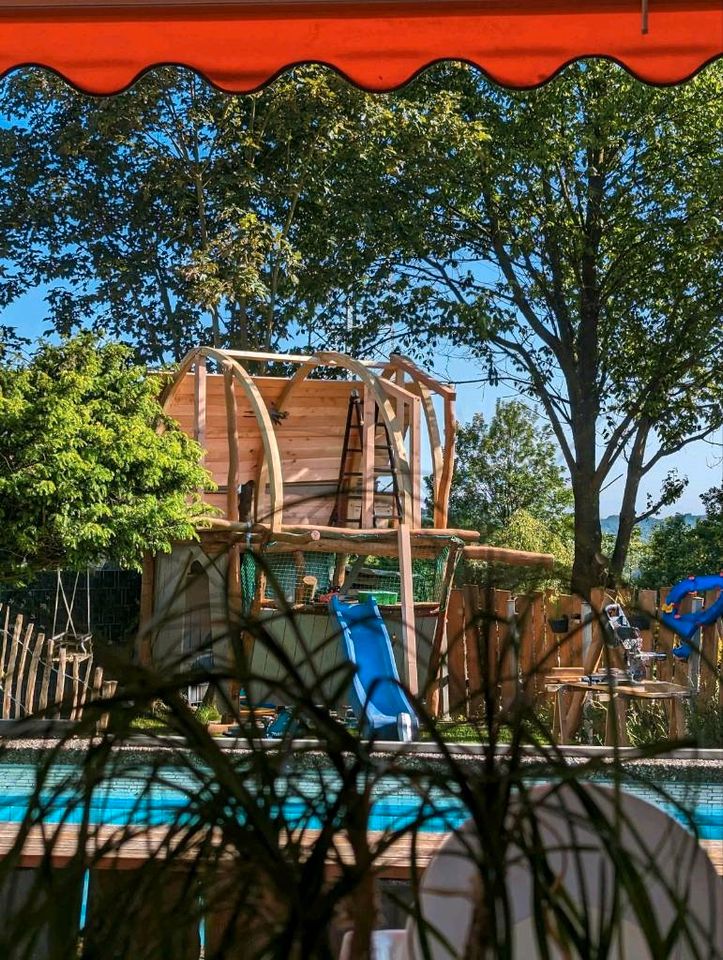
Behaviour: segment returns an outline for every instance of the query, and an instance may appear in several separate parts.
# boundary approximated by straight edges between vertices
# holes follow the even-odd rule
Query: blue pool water
[[[114,825],[162,825],[188,816],[184,809],[196,792],[192,774],[178,770],[162,784],[154,784],[148,791],[141,776],[122,776],[95,790],[90,807],[90,822]],[[468,817],[462,804],[453,797],[438,795],[425,804],[418,795],[391,780],[380,782],[374,798],[370,822],[371,830],[398,829],[415,822],[421,815],[423,819],[421,830],[425,832],[445,832],[458,826]],[[625,788],[665,809],[688,828],[694,826],[701,838],[723,841],[723,784],[677,783],[661,784],[673,802],[666,802],[655,790],[635,782]],[[282,802],[284,820],[291,826],[313,828],[320,826],[321,818],[315,811],[324,806],[332,785],[321,783],[318,774],[299,778]],[[35,768],[29,764],[0,764],[0,820],[17,822],[25,816],[35,783]],[[76,797],[71,794],[74,769],[66,766],[53,776],[57,791],[41,798],[47,805],[43,818],[47,822],[79,823],[84,815]]]

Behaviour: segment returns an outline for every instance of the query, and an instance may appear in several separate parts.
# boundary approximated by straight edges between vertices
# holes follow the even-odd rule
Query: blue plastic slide
[[[419,725],[417,715],[406,693],[399,685],[399,676],[389,636],[376,602],[373,597],[361,603],[347,603],[333,595],[329,602],[330,613],[339,624],[345,654],[349,661],[356,665],[351,695],[352,705],[357,714],[362,732],[377,739],[409,741],[417,738]]]
[[[681,636],[685,641],[689,641],[701,626],[712,624],[723,617],[723,573],[716,575],[692,576],[674,586],[669,592],[661,609],[661,621]],[[701,610],[688,613],[679,613],[680,602],[690,593],[698,594],[721,589],[720,595],[713,603]],[[687,659],[692,651],[688,642],[684,642],[671,652],[680,659]]]

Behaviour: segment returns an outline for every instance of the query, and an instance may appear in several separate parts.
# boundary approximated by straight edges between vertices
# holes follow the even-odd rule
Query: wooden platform
[[[119,827],[99,826],[87,842],[88,855],[92,857],[107,844],[119,847],[112,854],[99,857],[96,866],[102,869],[136,869],[149,859],[165,859],[168,853],[167,844],[168,830],[163,827],[129,830]],[[382,878],[401,880],[409,879],[412,850],[411,838],[406,836],[387,849],[376,861],[377,875]],[[54,834],[53,861],[61,867],[76,853],[78,845],[78,827],[64,826]],[[44,834],[36,828],[27,838],[19,866],[29,867],[38,866],[48,847],[50,830]],[[443,833],[419,834],[416,843],[416,863],[418,869],[424,870],[447,835]],[[19,827],[18,823],[0,822],[0,857],[5,856],[14,844]],[[723,840],[702,840],[701,845],[710,857],[719,876],[723,876]],[[342,862],[351,862],[352,854],[350,846],[341,840],[337,849],[337,859],[328,861],[329,874],[334,874]],[[311,847],[316,837],[315,831],[306,831],[302,842]],[[383,837],[381,833],[372,831],[370,836],[372,844]]]

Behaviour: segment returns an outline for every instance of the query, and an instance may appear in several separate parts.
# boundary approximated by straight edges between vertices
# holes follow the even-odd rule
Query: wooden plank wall
[[[352,389],[363,390],[359,382],[307,380],[298,384],[291,395],[287,415],[276,429],[285,482],[284,521],[288,523],[327,523],[332,506],[337,483],[350,393]],[[206,382],[205,427],[203,440],[206,453],[205,464],[220,488],[218,493],[207,495],[206,499],[225,513],[227,504],[225,490],[228,478],[228,436],[223,379],[223,375],[207,374]],[[243,483],[256,478],[263,451],[261,437],[256,417],[242,390],[236,389],[237,424],[239,443],[239,481]],[[180,385],[168,412],[190,436],[194,436],[195,392],[195,375],[189,372]],[[288,382],[285,378],[255,377],[254,381],[268,407],[273,407]],[[329,487],[319,501],[319,485]]]
[[[95,689],[102,690],[104,685],[102,668],[94,665],[92,654],[78,655],[55,643],[21,615],[12,613],[9,606],[0,604],[0,720],[14,720],[35,716],[57,719],[81,720],[87,702]]]
[[[448,630],[448,679],[451,716],[473,717],[482,715],[486,692],[495,706],[508,704],[517,689],[539,704],[545,699],[544,677],[558,667],[583,667],[583,630],[580,619],[581,607],[579,597],[538,594],[515,598],[514,624],[508,615],[509,592],[481,588],[473,584],[452,591],[449,607]],[[671,656],[670,651],[678,642],[676,635],[656,619],[668,588],[659,591],[643,590],[626,608],[629,616],[637,612],[648,614],[649,622],[643,630],[643,649],[665,652],[670,656],[655,665],[655,677],[683,684],[689,683],[690,665]],[[701,661],[697,697],[702,698],[723,697],[721,678],[721,652],[723,648],[723,619],[701,631]],[[552,627],[565,616],[569,627],[563,632],[554,632]],[[716,601],[717,591],[703,597],[706,607]]]

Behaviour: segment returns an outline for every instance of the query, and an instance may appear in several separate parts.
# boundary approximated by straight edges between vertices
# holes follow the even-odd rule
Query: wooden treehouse
[[[384,362],[361,361],[330,350],[312,356],[225,351],[200,346],[189,353],[162,397],[165,411],[202,446],[216,489],[202,492],[205,500],[219,511],[199,531],[199,541],[176,544],[171,554],[147,559],[144,572],[140,659],[162,663],[210,650],[215,658],[223,656],[231,618],[252,612],[282,642],[303,673],[325,674],[342,658],[340,643],[328,615],[328,597],[335,592],[349,598],[371,592],[378,597],[402,679],[417,693],[436,672],[444,651],[447,600],[456,562],[465,546],[480,538],[477,532],[448,529],[447,516],[454,461],[454,391],[397,353]],[[274,680],[283,668],[257,643],[252,654],[253,673]],[[422,445],[430,451],[433,508],[423,527]],[[271,364],[292,371],[289,376],[263,375]],[[466,548],[476,555],[506,553],[479,546]]]

